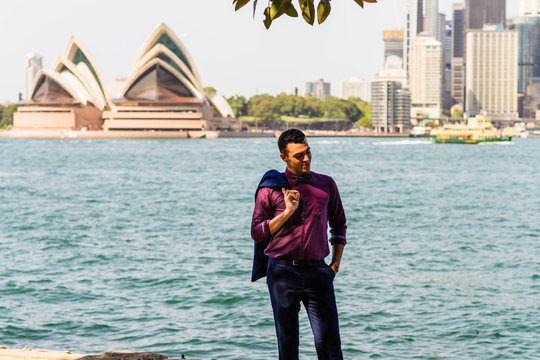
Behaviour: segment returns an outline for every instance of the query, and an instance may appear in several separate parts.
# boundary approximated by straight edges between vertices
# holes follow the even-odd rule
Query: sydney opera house
[[[187,50],[178,38],[166,24],[160,24],[143,45],[128,76],[121,85],[121,90],[115,94],[108,90],[94,61],[75,37],[71,38],[64,55],[56,60],[50,70],[40,70],[31,84],[29,101],[19,108],[14,117],[14,130],[46,130],[95,131],[123,133],[147,131],[158,132],[201,133],[218,130],[237,130],[238,124],[230,107],[223,97],[205,93],[197,68]]]

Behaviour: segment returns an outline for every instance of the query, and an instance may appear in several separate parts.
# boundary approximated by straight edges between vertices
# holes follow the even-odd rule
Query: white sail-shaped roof
[[[166,47],[175,54],[178,59],[188,68],[195,80],[195,84],[201,83],[200,77],[197,69],[191,57],[182,42],[166,24],[161,23],[154,31],[144,44],[136,58],[134,70],[139,64],[141,59],[156,45],[161,44]]]
[[[222,117],[234,117],[234,113],[230,105],[223,96],[220,95],[216,95],[210,99],[211,102],[215,107],[218,111]]]
[[[131,90],[138,84],[144,83],[147,93],[156,93],[170,90],[177,99],[193,97],[203,100],[204,98],[201,92],[184,76],[175,68],[168,63],[158,58],[154,58],[129,76],[125,83],[121,93],[122,97],[129,99]],[[141,97],[141,100],[152,100],[152,97]],[[156,94],[155,101],[161,101]]]
[[[77,66],[84,75],[86,86],[92,88],[94,92],[98,92],[102,102],[106,103],[108,98],[107,94],[105,90],[104,83],[96,65],[90,56],[84,48],[73,35],[69,42],[65,53],[64,58],[70,61]],[[100,89],[98,91],[94,89]]]
[[[64,103],[68,104],[81,103],[86,106],[87,100],[81,89],[76,87],[69,78],[61,76],[59,73],[41,69],[36,76],[33,83],[31,101],[39,103]]]
[[[202,84],[199,79],[194,76],[192,72],[180,58],[173,52],[169,48],[162,44],[157,44],[149,50],[143,57],[139,59],[134,69],[138,69],[142,67],[155,58],[158,58],[166,62],[173,67],[185,77],[194,86],[202,93],[204,92]]]
[[[83,88],[85,92],[85,97],[96,107],[102,110],[106,107],[106,100],[103,98],[101,90],[98,86],[97,82],[93,80],[93,76],[87,66],[82,63],[76,65],[68,59],[59,57],[52,66],[53,71],[58,73],[67,78],[75,77],[75,79],[70,80],[74,86]]]

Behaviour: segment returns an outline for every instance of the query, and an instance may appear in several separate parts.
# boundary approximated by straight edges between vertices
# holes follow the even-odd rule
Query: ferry
[[[409,133],[409,137],[413,137],[415,138],[420,137],[424,138],[425,137],[429,137],[433,136],[431,134],[432,128],[428,126],[417,125],[415,126],[414,126],[410,134]]]
[[[476,144],[484,142],[488,142],[511,141],[511,136],[502,136],[499,130],[496,129],[492,124],[490,120],[483,115],[478,115],[475,117],[469,118],[466,124],[448,124],[435,129],[430,134],[434,136],[433,141],[435,143],[468,144]]]

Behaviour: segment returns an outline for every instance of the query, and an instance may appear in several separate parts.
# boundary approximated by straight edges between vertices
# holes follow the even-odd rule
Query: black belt
[[[327,265],[324,260],[298,260],[282,259],[278,258],[273,260],[277,262],[277,263],[295,266],[317,267],[327,267]]]

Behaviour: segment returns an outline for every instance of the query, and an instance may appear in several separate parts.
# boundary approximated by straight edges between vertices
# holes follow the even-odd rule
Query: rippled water
[[[265,281],[250,283],[252,244],[249,233],[254,189],[261,174],[268,168],[283,168],[274,139],[158,140],[54,140],[0,139],[0,344],[11,348],[34,347],[87,353],[124,349],[160,352],[172,357],[273,360],[277,355],[273,321]],[[349,223],[349,241],[336,284],[345,359],[540,359],[540,139],[531,139],[481,146],[433,145],[421,140],[352,138],[313,138],[310,143],[314,153],[313,170],[332,175],[340,187]],[[315,359],[312,338],[305,312],[301,313],[301,359]]]

